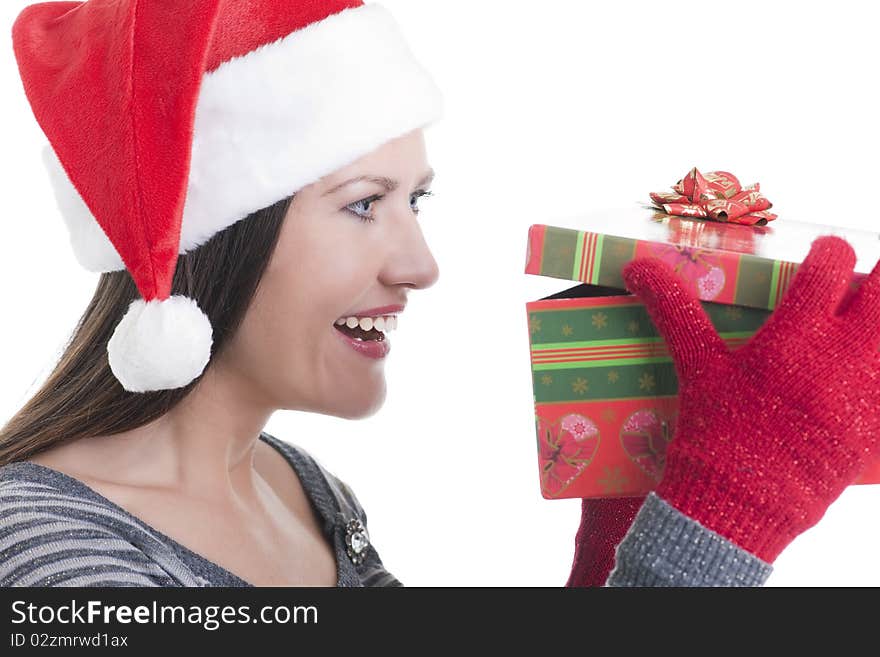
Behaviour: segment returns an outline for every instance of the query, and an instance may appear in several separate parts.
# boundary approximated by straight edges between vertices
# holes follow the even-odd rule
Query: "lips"
[[[371,359],[378,360],[385,358],[390,351],[390,343],[382,336],[382,340],[360,340],[348,334],[336,325],[334,332],[337,335],[351,348],[358,353]]]
[[[358,317],[375,317],[385,315],[397,314],[403,312],[405,305],[395,304],[397,305],[390,305],[357,311],[343,316],[347,317],[351,316]]]
[[[363,355],[376,359],[384,358],[390,350],[390,346],[386,339],[385,332],[395,330],[397,326],[397,316],[404,308],[404,304],[392,304],[356,311],[352,314],[338,318],[334,323],[335,330],[346,342],[349,346]]]

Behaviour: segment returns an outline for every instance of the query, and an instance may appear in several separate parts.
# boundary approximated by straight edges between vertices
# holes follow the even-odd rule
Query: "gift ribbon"
[[[715,171],[703,174],[696,168],[694,168],[672,187],[673,192],[653,192],[649,194],[656,206],[671,215],[712,219],[717,221],[747,225],[765,224],[778,216],[768,211],[773,204],[761,194],[759,182],[743,187],[735,176],[729,172]]]

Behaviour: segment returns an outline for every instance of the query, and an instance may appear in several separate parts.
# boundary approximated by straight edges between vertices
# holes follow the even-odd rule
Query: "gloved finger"
[[[819,316],[829,317],[833,316],[845,293],[852,276],[856,258],[853,248],[845,239],[834,235],[825,235],[814,240],[807,256],[798,268],[794,278],[778,307],[774,311],[775,321],[779,321],[782,317],[796,325],[806,320]]]
[[[880,302],[880,261],[878,261],[870,273],[862,281],[843,311],[847,323],[852,326],[871,351],[876,351],[880,345]]]
[[[627,289],[637,295],[644,304],[655,326],[665,341],[675,363],[679,378],[689,378],[703,367],[711,359],[728,350],[696,297],[686,289],[676,273],[667,264],[656,258],[638,258],[625,266],[622,273]]]

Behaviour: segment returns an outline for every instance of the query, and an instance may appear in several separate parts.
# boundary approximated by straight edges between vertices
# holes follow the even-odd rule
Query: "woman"
[[[197,298],[215,327],[214,356],[197,385],[164,393],[133,395],[120,389],[100,351],[109,331],[137,293],[125,271],[105,275],[63,360],[43,389],[3,432],[4,457],[15,448],[15,457],[71,474],[150,525],[245,579],[258,584],[335,584],[337,575],[333,549],[321,535],[325,523],[335,522],[336,504],[321,508],[331,492],[312,489],[319,511],[314,515],[307,496],[289,470],[293,464],[315,489],[321,473],[314,462],[260,431],[276,409],[289,408],[353,418],[369,416],[384,402],[384,355],[367,350],[391,346],[384,332],[393,331],[412,290],[430,286],[437,279],[437,266],[422,238],[416,218],[420,197],[426,194],[431,175],[420,130],[394,140],[245,221],[239,222],[198,250],[180,257],[174,291]],[[48,431],[35,430],[37,423],[66,408],[61,424]],[[357,505],[344,486],[329,478],[341,499],[353,514]],[[45,448],[38,436],[75,436]],[[361,321],[355,330],[336,321],[353,317]],[[363,330],[370,317],[380,329]],[[347,555],[341,565],[353,565]]]
[[[377,584],[394,583],[369,545],[363,513],[350,491],[305,454],[260,431],[275,409],[290,408],[354,418],[373,414],[384,398],[383,357],[411,289],[431,286],[438,272],[415,218],[431,180],[421,129],[439,117],[440,99],[432,80],[411,55],[393,19],[382,7],[349,0],[279,2],[111,3],[92,1],[76,5],[34,4],[19,14],[13,29],[15,52],[29,101],[51,144],[44,155],[77,258],[89,270],[103,272],[97,291],[63,357],[43,388],[0,432],[4,496],[3,539],[16,550],[7,553],[1,582],[10,585],[132,583]],[[54,530],[77,539],[61,545]]]
[[[376,411],[384,399],[383,357],[410,290],[431,286],[439,273],[417,223],[418,200],[427,194],[432,176],[421,131],[436,115],[436,99],[420,69],[407,64],[355,111],[339,113],[338,103],[369,70],[388,65],[388,17],[378,8],[354,2],[241,3],[224,15],[216,2],[194,3],[190,16],[163,16],[159,7],[136,8],[112,31],[96,0],[64,15],[23,12],[13,33],[31,104],[50,138],[58,199],[81,197],[80,215],[67,218],[79,259],[105,273],[63,357],[43,387],[0,432],[0,582],[5,586],[138,586],[398,585],[369,541],[365,514],[352,491],[302,450],[261,431],[274,410],[297,409],[359,419]],[[852,271],[851,249],[839,239],[817,240],[779,311],[743,353],[724,353],[696,302],[658,262],[638,261],[626,268],[627,285],[643,298],[670,346],[681,380],[682,416],[661,486],[644,501],[585,502],[571,584],[602,583],[622,534],[611,584],[762,584],[784,544],[816,520],[875,449],[877,386],[864,386],[856,398],[853,382],[871,383],[877,363],[863,351],[829,350],[830,330],[808,345],[794,319],[826,318]],[[56,123],[41,92],[54,68],[35,65],[69,54],[70,33],[48,54],[46,30],[60,26],[134,44],[131,67],[118,67],[140,84],[107,80],[93,101],[62,109],[119,107],[124,119],[106,136],[99,120]],[[778,385],[808,380],[816,363],[844,373],[846,384],[810,396],[803,385]],[[829,451],[810,463],[788,439],[802,434],[821,438]],[[851,309],[868,326],[880,324],[869,312],[877,293],[876,274]],[[308,93],[297,88],[303,60],[329,66]],[[105,47],[59,74],[93,73]],[[171,107],[180,143],[143,138],[167,127]],[[823,352],[793,373],[790,348]],[[100,169],[90,168],[83,145],[105,142]],[[268,87],[281,108],[254,101],[248,91]],[[175,25],[152,41],[132,25]],[[120,91],[153,83],[153,93],[116,101]],[[189,88],[188,102],[166,102],[162,95]],[[134,157],[115,157],[118,143],[133,143]],[[181,43],[189,50],[191,68],[181,65]],[[239,28],[244,23],[268,30],[257,35]],[[850,411],[845,425],[838,417],[842,404]],[[275,45],[280,58],[265,65]],[[91,140],[78,137],[98,124]]]

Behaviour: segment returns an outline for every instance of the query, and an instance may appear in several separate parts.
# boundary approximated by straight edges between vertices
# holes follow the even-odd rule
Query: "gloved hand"
[[[849,286],[856,258],[851,246],[839,236],[824,236],[816,239],[779,306],[747,343],[732,351],[721,340],[697,299],[687,292],[669,266],[652,257],[631,261],[622,271],[628,289],[640,297],[670,350],[679,380],[679,415],[675,436],[667,448],[665,471],[655,493],[680,511],[770,564],[793,539],[819,521],[828,507],[871,460],[877,458],[880,422],[880,262],[850,298],[840,304]]]
[[[630,527],[645,497],[645,495],[634,497],[583,499],[580,524],[575,539],[575,551],[573,563],[566,587],[592,587],[603,586],[614,566],[616,548]]]

